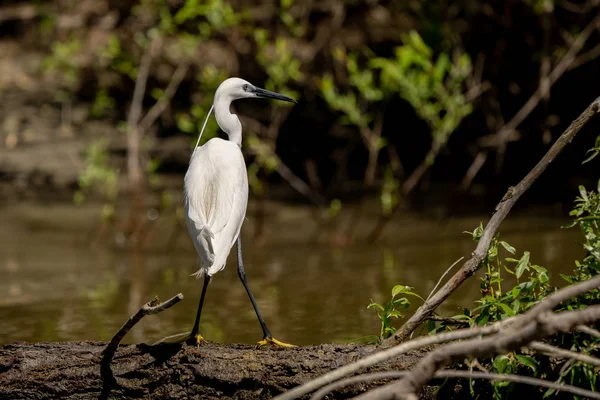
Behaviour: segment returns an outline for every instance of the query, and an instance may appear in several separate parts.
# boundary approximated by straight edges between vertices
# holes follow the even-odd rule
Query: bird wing
[[[209,268],[215,261],[215,254],[225,250],[226,243],[215,243],[224,229],[230,224],[232,218],[241,219],[245,213],[245,205],[244,210],[238,210],[235,205],[239,202],[238,196],[247,194],[247,179],[244,161],[239,148],[234,143],[218,139],[212,139],[205,145],[197,149],[193,156],[185,178],[185,203],[188,229],[194,239],[194,244],[200,256],[203,266]],[[222,238],[229,243],[227,249],[227,254],[235,238]],[[235,234],[239,233],[241,223],[237,223]],[[243,199],[245,204],[247,199]]]

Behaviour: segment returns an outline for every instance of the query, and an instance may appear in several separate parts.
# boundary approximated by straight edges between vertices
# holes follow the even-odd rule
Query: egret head
[[[216,90],[214,103],[216,104],[221,101],[231,102],[238,99],[247,98],[270,98],[290,102],[297,103],[296,101],[286,96],[260,88],[259,88],[244,80],[239,78],[229,78],[222,82]]]

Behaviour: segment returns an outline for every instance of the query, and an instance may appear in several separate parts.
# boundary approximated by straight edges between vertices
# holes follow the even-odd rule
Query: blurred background
[[[248,280],[272,333],[281,340],[298,344],[350,341],[379,332],[379,321],[368,303],[387,299],[394,284],[408,285],[425,298],[445,270],[475,247],[467,232],[486,222],[501,196],[530,170],[563,131],[600,93],[600,1],[387,1],[65,0],[3,0],[0,8],[0,341],[109,340],[129,316],[156,294],[164,300],[182,291],[186,300],[162,314],[145,318],[124,341],[153,341],[191,328],[202,283],[189,276],[197,270],[196,255],[186,230],[182,210],[182,183],[191,151],[220,82],[233,75],[297,99],[299,104],[241,100],[233,105],[243,124],[243,146],[250,182],[249,208],[242,232]],[[564,228],[580,184],[594,190],[599,178],[597,161],[582,164],[600,129],[598,118],[587,125],[517,205],[500,230],[502,238],[548,269],[552,277],[569,270],[584,253],[578,231]],[[260,327],[236,273],[234,256],[210,284],[200,330],[208,340],[251,343],[261,339]],[[453,295],[440,311],[452,316],[479,297],[479,283],[474,278]],[[223,135],[211,117],[201,142]]]

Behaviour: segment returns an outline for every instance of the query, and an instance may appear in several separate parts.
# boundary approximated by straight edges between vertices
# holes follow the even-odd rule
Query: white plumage
[[[240,232],[247,206],[248,192],[248,183],[245,163],[240,147],[232,141],[228,141],[218,138],[214,138],[196,150],[191,159],[189,167],[184,179],[185,193],[184,203],[187,226],[197,252],[200,258],[200,269],[195,275],[200,277],[205,273],[211,276],[223,269],[228,255]]]
[[[201,313],[207,288],[212,276],[224,268],[233,244],[237,241],[238,251],[238,274],[247,292],[263,330],[263,339],[260,344],[272,343],[281,346],[290,346],[272,337],[259,311],[247,282],[241,255],[241,242],[239,236],[246,211],[248,196],[248,181],[245,163],[241,149],[242,141],[242,127],[238,117],[230,111],[231,101],[243,98],[272,98],[292,102],[296,102],[288,97],[256,87],[244,80],[237,78],[230,78],[221,83],[215,94],[213,107],[218,125],[228,135],[229,141],[214,137],[201,147],[196,147],[191,157],[189,166],[184,179],[184,202],[186,222],[188,230],[200,259],[200,269],[194,274],[198,277],[205,276],[193,330],[184,340],[193,343],[199,343],[202,339],[199,330]]]

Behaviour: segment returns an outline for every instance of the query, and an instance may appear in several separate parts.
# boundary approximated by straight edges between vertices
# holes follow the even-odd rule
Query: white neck
[[[230,112],[230,106],[233,99],[229,98],[226,96],[217,96],[214,101],[214,111],[216,120],[219,126],[228,136],[230,141],[235,142],[240,148],[242,144],[242,128],[241,123],[238,117]]]

